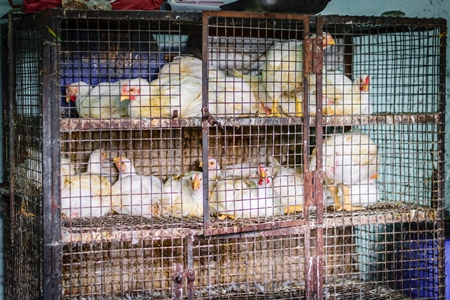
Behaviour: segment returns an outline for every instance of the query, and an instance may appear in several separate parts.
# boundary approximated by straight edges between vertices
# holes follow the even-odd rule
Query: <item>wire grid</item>
[[[16,32],[15,39],[20,42],[15,50],[15,65],[4,64],[5,68],[15,73],[18,80],[15,86],[15,101],[9,100],[6,106],[14,115],[8,114],[8,140],[6,144],[10,148],[6,151],[10,164],[5,169],[6,181],[11,183],[9,192],[10,200],[7,205],[9,234],[4,235],[9,246],[4,252],[10,259],[4,263],[7,269],[16,271],[5,275],[5,287],[6,293],[16,293],[25,294],[32,298],[41,297],[40,286],[43,269],[41,264],[42,258],[42,194],[42,128],[42,105],[40,101],[41,89],[38,71],[41,65],[40,55],[42,48],[39,42],[41,36],[38,27],[32,22],[27,22],[16,26],[21,29]],[[18,284],[17,289],[11,288],[14,284]],[[6,58],[11,56],[4,52]]]
[[[237,238],[210,238],[194,241],[193,252],[193,258],[198,286],[195,290],[195,299],[233,299],[237,298],[266,299],[282,299],[277,297],[284,297],[284,299],[297,299],[304,296],[305,276],[304,236],[294,234],[279,236],[261,236]]]
[[[93,299],[101,299],[105,297],[128,297],[150,299],[172,299],[173,294],[172,287],[172,277],[175,273],[173,269],[173,265],[183,263],[185,255],[185,247],[183,239],[164,239],[106,242],[102,243],[66,246],[64,250],[62,271],[63,295],[65,299],[71,299],[79,297],[89,297]]]

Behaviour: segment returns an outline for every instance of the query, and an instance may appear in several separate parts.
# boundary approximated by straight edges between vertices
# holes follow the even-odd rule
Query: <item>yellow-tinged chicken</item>
[[[370,180],[377,178],[377,168],[379,161],[377,147],[368,135],[358,132],[350,132],[341,134],[334,134],[323,140],[323,173],[324,183],[330,190],[334,197],[335,207],[337,211],[343,210],[348,211],[365,209],[353,203],[359,203],[352,200],[359,196],[356,193],[352,195],[351,191],[351,186],[365,184]],[[314,149],[311,157],[310,170],[316,170],[316,149]],[[342,191],[343,202],[339,195],[340,187]]]
[[[117,157],[112,159],[119,170],[119,178],[112,186],[110,199],[113,210],[120,214],[137,216],[141,216],[149,218],[159,214],[159,212],[163,191],[162,181],[156,176],[146,176],[137,174],[132,162],[127,157]]]
[[[268,97],[272,103],[271,107],[273,115],[277,115],[281,113],[291,115],[302,116],[302,110],[303,76],[303,41],[293,40],[279,42],[275,42],[269,49],[266,55],[266,62],[261,72],[261,81],[265,84]],[[324,49],[330,45],[336,44],[329,33],[323,35],[323,45]]]
[[[169,178],[164,184],[164,195],[162,201],[162,214],[164,215],[168,214],[175,217],[203,217],[203,176],[202,172],[195,171],[191,171],[176,179],[174,178]]]
[[[103,82],[92,88],[89,93],[82,101],[79,113],[81,118],[106,119],[128,117],[128,110],[127,103],[120,101],[121,87],[122,82],[126,82],[129,80],[124,80],[111,83],[109,82]]]
[[[196,77],[200,79],[202,78],[202,60],[195,57],[189,56],[177,56],[170,62],[162,66],[158,74],[158,77],[171,76],[186,75]],[[208,78],[222,78],[226,76],[224,72],[212,66],[208,66]]]
[[[260,102],[256,97],[249,83],[241,78],[226,76],[227,77],[210,78],[209,81],[208,97],[209,101],[209,111],[215,116],[253,116],[265,114],[264,108],[260,106]]]
[[[175,116],[174,111],[178,111],[178,117],[185,118],[201,116],[202,102],[202,80],[196,77],[185,75],[174,75],[172,76],[163,76],[156,79],[150,83],[144,79],[140,78],[134,79],[127,82],[122,85],[122,100],[130,99],[129,110],[130,116],[134,118],[170,118]]]
[[[79,175],[67,176],[65,178],[64,186],[61,191],[61,213],[70,218],[99,217],[111,212],[111,207],[107,201],[103,201],[104,196],[109,194],[111,189],[111,185],[108,179],[102,176],[101,177],[102,170],[101,170],[103,162],[106,157],[106,153],[101,149],[97,149],[90,154],[87,171]]]
[[[363,75],[356,78],[353,82],[340,71],[324,72],[323,79],[323,115],[353,115],[372,114],[372,107],[369,101],[369,95],[370,77],[367,75]],[[315,93],[315,85],[310,91],[310,93]]]
[[[212,214],[218,215],[219,219],[223,219],[227,217],[234,219],[251,218],[264,218],[281,214],[281,205],[279,195],[275,192],[271,186],[272,181],[268,169],[260,164],[259,169],[259,179],[222,179],[218,181],[216,186],[212,193],[209,203],[209,207]]]
[[[235,77],[240,78],[248,83],[254,95],[259,106],[259,110],[260,114],[271,115],[271,109],[267,105],[269,104],[271,108],[272,104],[268,100],[267,92],[266,89],[266,85],[260,80],[262,79],[261,75],[248,75],[244,74],[240,71],[234,69],[234,70],[230,71],[230,74]]]

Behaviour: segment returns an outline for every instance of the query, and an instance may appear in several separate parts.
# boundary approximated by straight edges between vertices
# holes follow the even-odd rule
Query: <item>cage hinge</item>
[[[183,299],[183,283],[186,278],[187,280],[187,287],[189,298],[189,299],[193,299],[193,295],[195,276],[195,271],[192,269],[187,270],[189,271],[184,271],[183,265],[181,263],[177,263],[173,265],[174,273],[172,277],[172,279],[174,283],[174,287],[173,291],[174,299]]]
[[[221,126],[221,123],[215,120],[215,119],[211,113],[209,111],[207,107],[203,107],[202,110],[202,122],[207,122],[212,126]]]

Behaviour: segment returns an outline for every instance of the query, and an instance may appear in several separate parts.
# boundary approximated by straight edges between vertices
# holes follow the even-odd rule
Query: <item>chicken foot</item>
[[[234,215],[220,214],[216,214],[215,216],[220,220],[224,220],[228,218],[233,219],[231,220],[235,220],[235,216]]]
[[[343,196],[343,202],[342,206],[339,200],[339,203],[336,203],[336,197],[335,200],[335,210],[338,211],[343,211],[341,210],[348,211],[354,211],[365,210],[365,207],[355,206],[351,204],[350,195],[350,189],[348,186],[344,185],[342,185]]]
[[[298,205],[291,205],[284,208],[284,214],[287,215],[292,214],[298,212],[303,212],[303,210],[302,206]]]

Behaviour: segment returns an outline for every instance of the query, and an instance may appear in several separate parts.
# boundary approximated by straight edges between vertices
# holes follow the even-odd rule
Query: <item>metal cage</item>
[[[8,94],[4,96],[6,145],[5,193],[9,198],[6,210],[5,282],[7,298],[104,299],[341,299],[345,297],[364,299],[444,299],[444,146],[446,21],[442,19],[342,16],[323,16],[215,11],[199,13],[66,10],[55,9],[26,16],[10,13],[3,78],[9,78]]]

